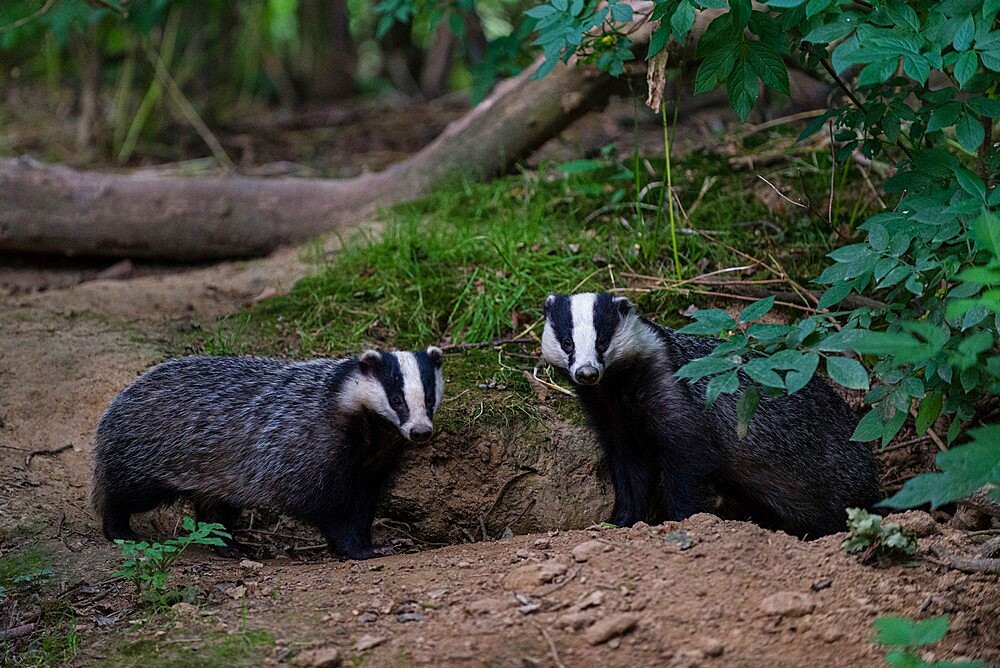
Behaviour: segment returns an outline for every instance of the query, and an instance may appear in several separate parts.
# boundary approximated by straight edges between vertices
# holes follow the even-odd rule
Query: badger
[[[378,501],[388,487],[406,443],[426,443],[433,433],[432,419],[443,398],[442,351],[434,346],[418,352],[382,352],[370,350],[354,358],[293,361],[247,356],[224,357],[192,356],[170,360],[147,371],[114,399],[98,423],[91,499],[107,539],[135,539],[129,517],[183,497],[192,500],[198,521],[219,523],[230,530],[242,507],[249,505],[272,506],[319,529],[333,554],[350,559],[365,559],[391,553],[391,549],[372,545],[371,529]],[[219,553],[234,558],[243,554],[242,545],[229,539]]]
[[[709,409],[705,403],[706,380],[692,383],[676,377],[677,370],[689,361],[709,355],[720,340],[688,336],[658,325],[639,315],[630,300],[606,293],[551,295],[544,302],[543,358],[570,378],[590,426],[596,433],[615,492],[611,523],[628,527],[655,514],[675,522],[700,512],[715,512],[720,501],[737,517],[802,537],[816,537],[845,530],[847,506],[870,507],[881,497],[873,452],[864,444],[850,440],[858,418],[828,383],[816,377],[793,395],[763,396],[744,438],[737,438],[737,395],[722,394]],[[740,373],[741,387],[753,382]]]

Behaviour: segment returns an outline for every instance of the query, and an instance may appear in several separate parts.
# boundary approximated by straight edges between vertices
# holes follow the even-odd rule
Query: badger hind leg
[[[237,541],[232,536],[235,523],[240,513],[240,508],[221,500],[208,498],[200,498],[194,501],[196,520],[200,522],[221,524],[230,537],[220,539],[226,544],[222,546],[217,546],[213,548],[219,556],[236,559],[245,557],[250,555],[248,548]]]

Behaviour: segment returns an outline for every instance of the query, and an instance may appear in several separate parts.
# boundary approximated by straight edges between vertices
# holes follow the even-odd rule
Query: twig
[[[32,459],[36,456],[55,456],[72,448],[72,444],[68,444],[59,448],[48,450],[35,450],[28,453],[25,458],[25,466],[30,466]]]
[[[556,647],[554,642],[544,627],[537,624],[534,624],[545,640],[549,648],[550,655],[556,668],[566,668],[565,665],[561,661]]]
[[[808,206],[799,202],[793,200],[786,196],[773,184],[760,174],[757,174],[757,177],[763,181],[769,186],[783,199],[796,206],[803,208],[808,208]]]
[[[513,344],[524,345],[536,343],[536,340],[531,338],[499,338],[486,342],[480,342],[453,344],[444,344],[439,347],[444,351],[457,350],[477,348],[491,346],[498,346],[506,344]]]
[[[5,26],[0,26],[0,34],[12,31],[40,17],[49,11],[54,4],[54,0],[48,0],[37,12],[17,20],[12,23]]]
[[[532,374],[532,378],[539,383],[549,389],[559,392],[568,396],[575,396],[573,392],[568,390],[557,384],[542,379],[538,377],[538,371],[539,367],[536,365],[533,370]]]
[[[10,450],[22,452],[30,452],[27,450],[28,449],[11,446],[4,445],[0,444],[0,448]]]
[[[150,62],[154,66],[156,75],[168,92],[182,114],[196,131],[212,152],[216,159],[229,170],[234,170],[235,166],[216,137],[200,117],[197,112],[185,96],[167,69],[159,54],[152,50],[148,43],[143,42],[143,47]]]
[[[821,115],[826,112],[826,108],[820,109],[809,110],[773,119],[757,125],[754,125],[744,129],[735,135],[737,137],[746,137],[759,132],[776,127],[798,121],[813,118]]]
[[[568,576],[561,582],[539,595],[540,598],[545,597],[564,587],[575,578],[580,573],[580,569],[578,569]]]
[[[934,553],[944,560],[943,565],[967,573],[977,573],[1000,574],[1000,558],[973,558],[952,556],[943,546],[936,545],[931,548]]]
[[[21,637],[33,633],[37,627],[36,623],[27,623],[8,629],[0,631],[0,640],[6,640]]]

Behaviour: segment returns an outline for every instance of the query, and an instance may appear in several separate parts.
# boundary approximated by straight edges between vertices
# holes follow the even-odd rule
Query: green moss
[[[47,578],[53,571],[52,567],[53,563],[51,554],[42,548],[35,546],[13,552],[0,558],[0,589],[8,591],[16,591],[17,589],[30,587]],[[0,590],[0,600],[4,595]]]
[[[177,642],[167,638],[148,638],[119,645],[113,655],[107,658],[104,665],[115,666],[173,667],[226,666],[252,666],[261,665],[265,654],[275,643],[275,636],[265,629],[250,629],[237,633],[210,632],[194,638],[192,642]]]

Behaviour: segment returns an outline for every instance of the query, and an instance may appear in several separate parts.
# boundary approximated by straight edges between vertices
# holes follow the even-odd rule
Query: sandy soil
[[[313,551],[308,558],[279,557],[241,565],[196,548],[185,556],[176,576],[177,584],[195,584],[205,593],[197,608],[180,603],[173,612],[139,627],[129,621],[145,617],[129,584],[109,578],[119,562],[116,549],[104,541],[86,501],[94,423],[109,400],[143,369],[176,351],[179,329],[210,322],[269,289],[282,290],[307,269],[292,250],[267,259],[119,281],[97,281],[36,294],[7,296],[0,303],[0,554],[36,544],[57,554],[56,588],[75,611],[82,645],[75,664],[151,665],[150,656],[125,658],[121,648],[140,645],[164,663],[197,665],[207,650],[207,635],[263,627],[276,637],[276,644],[235,663],[322,665],[323,655],[366,665],[637,665],[718,666],[879,665],[885,650],[870,643],[871,622],[881,614],[899,614],[920,618],[946,613],[952,616],[951,632],[925,658],[977,658],[1000,663],[1000,589],[997,576],[961,573],[925,559],[883,570],[862,565],[838,548],[842,535],[807,543],[750,525],[699,515],[683,523],[621,530],[590,528],[524,535],[493,542],[455,545],[366,562],[341,562]],[[955,554],[975,554],[970,537],[915,511],[905,518],[921,535],[921,555],[941,544]],[[0,623],[15,625],[33,612],[25,606]]]

